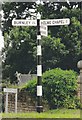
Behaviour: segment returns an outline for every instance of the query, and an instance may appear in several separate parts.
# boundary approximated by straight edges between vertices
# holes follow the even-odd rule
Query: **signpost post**
[[[41,16],[39,12],[38,11],[37,18],[36,20],[17,20],[13,19],[12,24],[14,26],[37,26],[37,104],[36,109],[37,107],[37,112],[39,112],[39,113],[43,111],[42,100],[41,101],[42,97],[42,65],[41,58],[42,54],[41,47],[41,35],[43,36],[47,36],[48,34],[48,32],[47,27],[50,26],[68,25],[70,24],[70,20],[69,18],[61,19],[52,19],[44,20],[40,20]]]
[[[36,109],[37,107],[37,112],[39,112],[39,113],[43,111],[43,107],[41,102],[43,101],[41,100],[42,98],[41,99],[42,95],[42,64],[41,59],[42,55],[41,46],[41,37],[40,24],[40,20],[41,16],[39,12],[37,15],[37,104]]]

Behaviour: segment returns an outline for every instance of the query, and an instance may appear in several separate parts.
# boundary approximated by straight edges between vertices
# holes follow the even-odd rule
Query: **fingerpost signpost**
[[[39,12],[37,14],[37,19],[35,20],[29,20],[25,19],[27,20],[23,19],[13,19],[12,21],[12,25],[15,26],[37,26],[37,104],[36,108],[38,113],[39,111],[39,113],[43,111],[42,100],[42,63],[41,59],[42,55],[41,44],[41,36],[47,36],[48,34],[48,28],[46,27],[51,26],[55,26],[64,25],[68,25],[70,24],[70,20],[69,18],[61,19],[55,19],[41,20],[41,16]]]

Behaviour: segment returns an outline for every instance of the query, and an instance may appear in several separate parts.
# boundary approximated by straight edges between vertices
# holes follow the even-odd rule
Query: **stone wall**
[[[18,94],[17,107],[17,112],[25,112],[36,111],[36,103],[34,99],[33,101],[33,99],[29,94],[28,92],[24,91],[19,91]],[[8,112],[15,112],[15,94],[13,94],[9,93],[8,100]],[[48,105],[44,103],[43,102],[44,107],[44,111],[49,109]],[[5,104],[5,98],[6,98],[4,94],[4,106]],[[45,106],[46,106],[46,107],[45,108]]]
[[[34,111],[36,110],[36,106],[34,100],[33,99],[27,92],[23,91],[19,91],[18,94],[17,107],[17,112],[21,112]],[[8,98],[8,112],[14,112],[15,110],[15,94],[11,93],[13,94],[9,93]],[[6,98],[4,93],[4,95],[4,107],[5,105],[5,100]]]
[[[17,107],[17,112],[27,112],[28,110],[28,112],[32,111],[36,111],[36,101],[31,97],[27,91],[22,91],[24,90],[19,91],[18,89],[18,94]],[[14,112],[15,110],[15,94],[10,94],[9,92],[8,101],[8,112]],[[80,88],[80,83],[81,85],[80,80],[78,76],[78,88],[77,95],[80,99],[80,93],[81,95],[80,91],[81,93]],[[44,112],[45,111],[49,109],[49,107],[47,103],[43,103]],[[4,106],[5,104],[5,93],[4,95]]]

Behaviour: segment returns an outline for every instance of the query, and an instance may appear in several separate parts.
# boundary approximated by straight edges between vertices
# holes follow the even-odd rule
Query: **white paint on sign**
[[[37,87],[37,96],[42,96],[42,86],[40,85],[38,86]]]
[[[48,36],[48,31],[47,26],[42,26],[44,25],[40,26],[40,31],[42,36]]]
[[[4,88],[4,92],[6,93],[6,99],[5,108],[5,112],[8,113],[8,94],[11,93],[15,93],[15,113],[17,113],[17,89],[8,88]]]
[[[17,93],[17,89],[8,88],[4,88],[4,92],[9,93]]]
[[[37,48],[37,55],[41,55],[41,45],[38,45]]]
[[[68,18],[64,18],[66,19],[54,19],[42,20],[40,21],[40,25],[53,26],[54,26],[57,25],[55,26],[60,25],[69,25],[70,23],[70,19]]]
[[[64,18],[66,19],[52,19],[44,20],[40,20],[40,26],[49,26],[62,25],[69,25],[70,23],[70,19],[68,18]],[[37,26],[37,20],[31,20],[17,19],[18,20],[13,19],[12,21],[12,25],[15,26]]]
[[[15,26],[37,26],[37,21],[35,20],[24,20],[22,19],[18,20],[20,19],[17,20],[13,19],[12,21],[12,25]]]
[[[37,76],[42,76],[42,65],[37,65]]]

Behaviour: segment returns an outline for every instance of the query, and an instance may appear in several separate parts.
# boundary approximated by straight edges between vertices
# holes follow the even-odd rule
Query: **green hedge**
[[[80,105],[79,99],[77,97],[77,87],[78,89],[77,80],[77,73],[71,70],[63,70],[59,68],[55,68],[57,69],[53,69],[45,72],[42,77],[43,94],[43,99],[47,100],[48,104],[50,108],[51,109],[63,107],[68,108],[78,108]],[[30,93],[33,97],[36,97],[36,88],[37,84],[36,80],[31,80],[26,86],[26,88]]]
[[[62,70],[58,68],[56,69],[50,70],[45,72],[43,75],[43,86],[44,94],[44,98],[47,99],[48,102],[50,106],[50,108],[56,108],[63,107],[70,108],[74,108],[78,107],[77,90],[78,86],[77,85],[77,73],[71,70]]]

